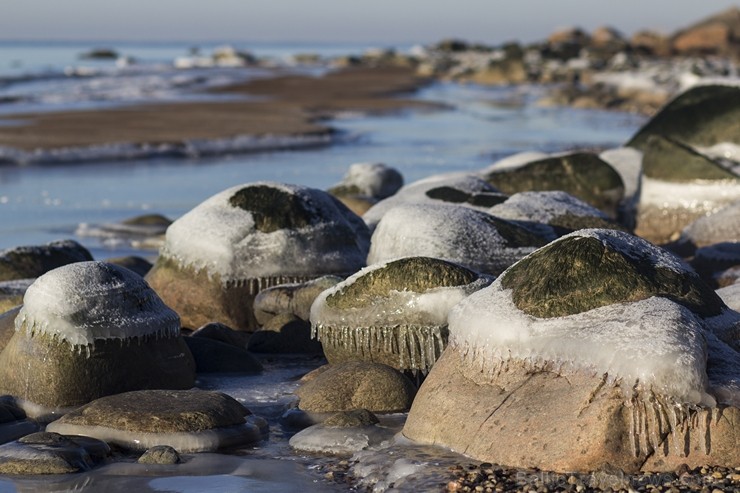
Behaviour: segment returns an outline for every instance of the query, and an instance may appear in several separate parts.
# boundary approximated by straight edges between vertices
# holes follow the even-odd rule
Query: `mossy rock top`
[[[126,219],[121,222],[121,224],[131,226],[158,226],[165,227],[169,226],[172,222],[170,219],[160,214],[145,214]]]
[[[722,85],[702,85],[693,87],[678,96],[670,102],[635,134],[626,145],[643,151],[647,150],[649,136],[654,135],[663,135],[693,146],[711,146],[724,141],[734,142],[740,134],[740,86]]]
[[[266,233],[272,232],[283,229],[300,229],[310,225],[318,220],[313,209],[296,194],[280,188],[263,184],[243,187],[232,194],[229,200],[231,206],[240,208],[251,213],[257,230]]]
[[[465,286],[477,280],[480,276],[476,273],[459,265],[442,260],[428,257],[409,257],[389,262],[373,270],[368,269],[365,273],[355,278],[354,282],[348,282],[340,284],[341,288],[326,297],[327,306],[337,309],[344,309],[355,308],[371,305],[379,298],[388,297],[394,291],[408,291],[418,293],[422,293],[436,288]]]
[[[0,281],[34,278],[38,277],[51,270],[64,265],[77,262],[94,260],[88,250],[75,241],[69,240],[51,242],[47,245],[37,246],[23,246],[0,251]]]
[[[99,426],[133,432],[160,433],[194,432],[242,424],[250,411],[233,398],[220,392],[197,390],[143,390],[123,393],[100,398],[65,415],[57,421],[61,424],[88,426]]]
[[[612,217],[616,217],[616,209],[624,194],[624,183],[615,169],[595,154],[581,152],[554,156],[530,162],[514,168],[493,169],[484,177],[488,182],[506,194],[514,194],[520,192],[557,190],[564,191],[592,205]]]
[[[492,207],[505,201],[508,197],[508,195],[498,192],[489,191],[473,192],[459,189],[452,186],[439,186],[426,191],[426,196],[432,199],[448,203],[459,204],[468,204],[479,207]]]
[[[697,180],[736,180],[740,184],[740,177],[710,158],[698,152],[691,147],[670,137],[658,135],[651,135],[647,138],[643,161],[643,170],[646,177],[673,182],[689,182]]]
[[[501,277],[501,286],[506,289],[512,289],[514,302],[519,309],[530,315],[541,318],[549,318],[567,316],[618,303],[638,301],[655,296],[665,297],[686,307],[702,317],[716,316],[726,307],[720,298],[688,267],[676,257],[645,241],[629,234],[612,230],[583,230],[564,237],[535,252],[508,269]]]

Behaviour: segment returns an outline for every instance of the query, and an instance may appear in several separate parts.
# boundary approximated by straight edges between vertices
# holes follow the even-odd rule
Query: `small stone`
[[[141,464],[157,464],[166,465],[177,464],[181,462],[181,459],[179,454],[173,447],[165,445],[158,445],[150,448],[136,461]]]

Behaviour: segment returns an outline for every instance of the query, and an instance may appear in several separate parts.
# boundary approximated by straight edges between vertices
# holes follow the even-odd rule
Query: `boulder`
[[[143,277],[149,272],[153,265],[150,261],[138,256],[127,256],[121,257],[110,258],[106,260],[109,263],[123,267],[128,269]]]
[[[37,431],[39,426],[33,421],[26,419],[26,414],[16,403],[14,399],[10,396],[0,396],[0,444],[12,441]]]
[[[724,242],[740,242],[740,199],[708,215],[702,215],[683,229],[675,247],[679,251],[686,256],[691,255],[696,249]]]
[[[638,210],[636,233],[653,242],[659,244],[677,240],[683,229],[696,219],[715,212],[727,205],[740,199],[740,177],[735,170],[687,145],[672,138],[658,135],[652,135],[647,138],[643,161],[643,176],[641,198]]]
[[[351,165],[341,182],[328,189],[329,193],[342,200],[346,197],[358,197],[372,199],[376,201],[384,199],[396,193],[403,185],[403,178],[400,172],[393,168],[381,163],[357,163]]]
[[[350,361],[342,363],[333,364],[325,371],[300,387],[295,393],[300,398],[299,407],[303,411],[320,413],[348,411],[362,409],[377,413],[403,412],[409,409],[416,392],[414,384],[404,375],[389,366],[377,363],[358,361]]]
[[[484,179],[499,190],[509,195],[520,192],[537,191],[564,191],[599,209],[612,219],[619,217],[619,209],[624,197],[625,186],[619,174],[610,165],[595,154],[584,152],[577,152],[550,156],[514,166],[495,163],[481,173]]]
[[[198,338],[205,338],[221,342],[242,349],[246,348],[250,337],[248,333],[233,330],[232,328],[220,323],[208,323],[190,334],[191,337]]]
[[[36,278],[51,270],[64,265],[75,262],[89,261],[93,259],[87,249],[76,242],[71,240],[62,240],[39,246],[23,246],[0,251],[0,281]]]
[[[611,220],[601,211],[565,192],[559,191],[547,191],[543,192],[522,192],[514,194],[504,202],[489,209],[488,213],[494,216],[527,228],[546,240],[550,241],[577,230],[590,228],[623,229],[619,224]]]
[[[302,282],[329,274],[351,274],[363,266],[369,245],[369,234],[363,221],[326,192],[298,186],[261,182],[231,188],[210,198],[174,222],[167,230],[166,242],[155,265],[147,276],[147,280],[164,301],[181,315],[183,327],[198,327],[211,322],[223,323],[237,330],[254,331],[257,327],[252,305],[255,297],[264,288],[287,283]]]
[[[671,39],[671,45],[674,52],[681,55],[691,55],[700,56],[711,55],[736,56],[740,54],[740,8],[732,6],[732,8],[703,20],[674,34]]]
[[[49,424],[47,430],[59,433],[94,437],[127,449],[143,451],[155,446],[168,445],[180,453],[213,451],[223,447],[246,444],[258,441],[263,437],[264,420],[253,419],[250,411],[234,399],[220,392],[197,390],[144,390],[123,393],[98,399],[76,410]]]
[[[126,269],[102,262],[79,262],[55,269],[38,278],[27,290],[22,307],[15,318],[15,332],[0,355],[0,391],[19,398],[29,416],[42,418],[88,402],[99,397],[135,389],[158,388],[190,388],[194,382],[194,366],[191,354],[180,336],[179,319],[148,286],[141,277]]]
[[[734,467],[740,459],[740,352],[740,315],[732,311],[682,261],[641,239],[622,232],[603,230],[584,230],[561,238],[515,264],[491,285],[460,302],[450,314],[450,344],[419,390],[402,433],[412,440],[444,446],[481,461],[560,472],[620,469],[628,474],[643,471],[674,471],[681,463],[693,467],[707,464]]]
[[[482,276],[466,268],[443,260],[426,257],[409,257],[371,266],[324,292],[316,299],[310,312],[313,334],[322,344],[326,358],[332,364],[355,360],[361,360],[382,363],[397,369],[426,373],[442,352],[447,342],[447,313],[452,306],[471,293],[487,285],[492,280],[487,276]]]
[[[671,51],[670,41],[667,35],[651,30],[641,30],[634,33],[630,38],[629,43],[633,51],[637,53],[652,56],[669,56]]]
[[[320,293],[342,281],[341,277],[329,275],[308,281],[304,283],[285,284],[265,289],[256,296],[254,302],[254,311],[256,320],[260,326],[265,326],[274,316],[285,314],[292,315],[304,321],[309,321],[311,305]]]
[[[252,334],[249,341],[248,349],[253,352],[260,353],[294,353],[323,354],[322,344],[311,338],[311,323],[288,313],[282,313],[272,318],[260,329]]]
[[[395,434],[394,430],[377,425],[379,419],[365,408],[333,414],[322,423],[311,426],[299,432],[290,438],[289,444],[293,448],[300,451],[336,454],[351,454],[365,449],[378,447],[385,442],[389,442]]]
[[[148,449],[141,455],[137,461],[140,464],[150,464],[169,465],[181,463],[181,458],[178,452],[173,447],[166,445],[158,445]]]
[[[420,256],[443,259],[482,273],[497,275],[518,260],[546,243],[544,238],[517,224],[474,209],[454,205],[420,204],[407,204],[397,206],[386,213],[377,225],[372,237],[367,263],[371,265],[403,257]]]
[[[54,474],[66,474],[87,471],[101,464],[110,454],[110,449],[105,442],[93,438],[81,436],[65,436],[51,432],[41,432],[28,435],[14,442],[0,446],[0,474],[27,475]]]
[[[262,371],[262,364],[243,347],[236,346],[206,337],[195,337],[191,336],[183,338],[194,359],[196,371],[198,373],[254,373]]]
[[[397,206],[403,204],[454,204],[484,210],[505,200],[506,196],[480,178],[469,174],[452,173],[432,176],[412,183],[403,187],[394,195],[377,203],[364,214],[363,218],[372,232],[385,213]]]

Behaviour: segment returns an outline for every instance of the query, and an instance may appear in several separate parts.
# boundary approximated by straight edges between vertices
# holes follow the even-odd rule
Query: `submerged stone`
[[[447,342],[447,313],[452,306],[466,296],[490,283],[490,279],[461,266],[443,260],[426,257],[409,257],[369,267],[321,294],[312,305],[311,318],[313,334],[322,344],[326,356],[330,363],[358,360],[371,361],[385,364],[401,370],[428,371],[442,352]]]
[[[24,304],[15,318],[15,332],[0,355],[0,387],[2,391],[18,398],[29,415],[40,417],[86,403],[101,396],[142,388],[190,388],[194,381],[194,366],[191,354],[180,337],[179,319],[176,314],[162,303],[141,277],[126,269],[102,262],[79,262],[55,269],[37,279],[28,289],[24,297]]]
[[[37,246],[24,246],[0,251],[0,281],[36,278],[53,269],[72,263],[93,260],[88,250],[76,242],[71,240],[53,241],[47,245]]]
[[[87,471],[101,464],[110,454],[110,450],[106,443],[90,437],[78,436],[66,436],[55,433],[45,432],[40,432],[28,435],[14,442],[0,446],[0,474],[28,475],[47,474],[66,474]]]
[[[239,330],[253,331],[257,326],[252,307],[255,296],[263,289],[280,284],[305,281],[328,274],[349,274],[363,267],[369,244],[369,234],[362,220],[325,192],[304,187],[271,183],[256,183],[231,188],[210,198],[174,222],[167,230],[166,242],[155,265],[146,278],[165,302],[179,313],[185,327],[198,327],[210,322],[220,322]]]
[[[545,239],[517,224],[477,210],[453,205],[432,205],[409,204],[397,206],[384,215],[374,231],[368,256],[368,265],[408,256],[423,256],[442,259],[457,263],[479,272],[497,275],[519,259],[546,243]]]
[[[616,170],[595,154],[581,152],[568,154],[555,155],[516,166],[499,166],[495,164],[484,172],[484,179],[506,194],[534,191],[564,191],[599,209],[613,219],[618,218],[620,205],[624,197],[625,186]]]
[[[177,464],[181,462],[180,454],[174,448],[167,445],[159,445],[147,449],[143,455],[137,460],[138,463],[143,464],[153,464],[168,465]]]
[[[133,450],[145,450],[155,446],[167,445],[181,453],[190,452],[212,451],[227,446],[240,445],[260,440],[263,435],[261,427],[251,417],[251,412],[234,399],[220,392],[197,390],[146,390],[123,393],[98,399],[76,410],[49,424],[47,430],[60,433],[86,435]]]
[[[303,451],[336,454],[348,454],[379,446],[384,442],[390,441],[396,433],[392,430],[378,425],[379,420],[373,413],[365,409],[357,409],[333,414],[322,423],[308,427],[297,433],[290,439],[289,443],[292,448]]]

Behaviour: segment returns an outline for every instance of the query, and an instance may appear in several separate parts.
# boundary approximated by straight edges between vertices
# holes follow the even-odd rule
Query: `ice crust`
[[[740,200],[737,201],[722,208],[711,214],[699,218],[689,225],[682,231],[680,240],[691,241],[698,246],[723,242],[736,242],[740,241]]]
[[[407,185],[403,187],[394,195],[377,203],[363,215],[363,219],[372,230],[387,212],[398,205],[411,203],[426,204],[438,204],[443,202],[425,195],[427,191],[440,187],[451,187],[468,193],[493,192],[498,191],[478,176],[464,173],[449,173],[445,174],[434,175]],[[462,202],[461,206],[476,208],[480,210],[486,210],[482,207],[478,207]]]
[[[451,310],[450,317],[450,344],[461,348],[467,359],[480,370],[494,375],[508,360],[520,360],[531,364],[533,368],[550,366],[562,373],[581,370],[604,374],[628,391],[636,386],[673,398],[676,402],[696,405],[715,405],[715,400],[708,392],[709,381],[706,372],[706,353],[702,323],[686,308],[663,298],[655,297],[632,303],[616,304],[565,317],[542,319],[530,316],[519,310],[512,300],[512,290],[503,290],[497,280],[493,285],[472,295]],[[631,399],[631,392],[625,396]]]
[[[441,287],[434,288],[421,293],[406,290],[400,291],[393,290],[386,296],[378,297],[371,305],[359,307],[335,309],[326,304],[326,298],[341,291],[346,287],[352,284],[359,278],[375,270],[385,267],[389,261],[364,268],[344,281],[322,292],[312,304],[310,318],[313,325],[344,326],[353,328],[366,327],[391,327],[403,325],[446,326],[449,309],[470,294],[489,284],[492,278],[483,275],[471,283],[463,286]]]
[[[364,264],[369,241],[362,221],[345,209],[341,209],[329,195],[321,191],[299,186],[265,182],[257,182],[230,188],[211,197],[171,224],[167,231],[165,244],[159,255],[176,260],[179,265],[200,271],[205,270],[209,276],[218,275],[223,283],[280,275],[297,276],[355,272]],[[316,215],[316,221],[306,227],[294,230],[286,229],[266,233],[256,230],[252,214],[244,209],[232,206],[228,200],[243,187],[260,185],[272,187],[299,197]],[[349,238],[354,247],[348,248],[337,244],[339,236],[345,240]]]
[[[180,332],[179,318],[175,312],[168,308],[141,277],[127,269],[103,262],[90,261],[70,264],[50,271],[37,279],[26,291],[23,306],[15,320],[16,331],[23,331],[29,336],[45,334],[66,342],[74,347],[89,346],[97,340],[108,339],[129,340],[147,337],[177,337]]]
[[[671,209],[686,209],[693,210],[699,213],[713,213],[728,203],[740,200],[740,187],[737,180],[699,180],[688,183],[675,183],[643,177],[640,203],[642,207],[648,206]]]
[[[348,454],[371,448],[377,448],[393,438],[395,432],[387,428],[374,425],[358,427],[338,428],[331,428],[320,424],[311,426],[299,432],[290,439],[289,443],[292,448],[302,451],[335,454]]]
[[[452,261],[481,272],[497,274],[516,261],[534,250],[534,246],[510,247],[490,220],[486,220],[487,214],[476,210],[455,205],[407,204],[398,206],[388,211],[377,225],[372,237],[367,262],[373,264],[408,256],[426,256]]]

